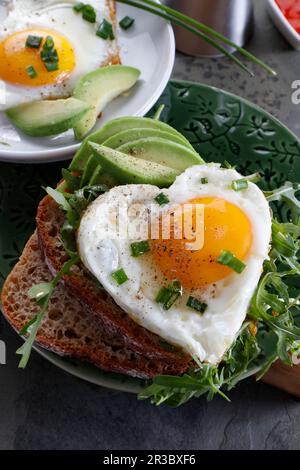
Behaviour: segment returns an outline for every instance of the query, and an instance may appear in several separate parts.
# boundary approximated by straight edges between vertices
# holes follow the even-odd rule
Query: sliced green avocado
[[[102,67],[84,76],[77,84],[74,91],[74,97],[83,101],[92,106],[90,110],[74,127],[75,136],[78,140],[82,140],[94,126],[99,115],[107,105],[111,101],[121,94],[130,89],[137,81],[140,75],[140,71],[136,68],[119,65]]]
[[[95,169],[90,179],[89,184],[91,186],[97,185],[102,183],[102,179],[103,171],[102,167],[98,164]]]
[[[180,173],[180,172],[162,165],[153,162],[140,159],[124,154],[116,150],[93,143],[90,143],[90,147],[99,162],[100,166],[109,174],[115,178],[120,183],[128,184],[133,183],[151,184],[161,187],[166,187],[171,185]]]
[[[135,128],[127,130],[117,133],[105,141],[102,145],[112,148],[117,148],[130,142],[151,137],[160,138],[169,141],[177,143],[186,147],[190,150],[190,145],[186,145],[185,140],[175,134],[168,132],[162,131],[158,129],[144,128]]]
[[[88,142],[92,142],[102,144],[108,139],[118,133],[124,131],[131,129],[136,129],[140,128],[145,129],[152,129],[172,134],[183,140],[186,146],[190,147],[192,151],[194,151],[193,147],[185,137],[175,129],[163,122],[149,118],[135,117],[122,117],[110,121],[103,126],[100,130],[88,136],[88,137],[83,143],[75,155],[70,165],[70,170],[75,170],[82,171],[86,163],[89,156],[90,150]]]
[[[142,139],[128,143],[117,148],[121,152],[135,157],[141,159],[161,164],[179,171],[181,172],[191,166],[204,163],[202,159],[195,151],[192,151],[177,143],[171,142],[164,139],[148,137],[150,138]]]
[[[25,134],[35,137],[41,137],[55,135],[62,133],[73,127],[91,109],[87,103],[75,98],[69,98],[67,99],[38,101],[32,103],[20,105],[14,108],[9,109],[6,113],[8,117],[13,123],[17,127],[22,130]]]
[[[90,184],[91,179],[96,169],[99,165],[94,155],[90,155],[90,156],[85,167],[82,175],[81,182],[80,186],[83,187]]]

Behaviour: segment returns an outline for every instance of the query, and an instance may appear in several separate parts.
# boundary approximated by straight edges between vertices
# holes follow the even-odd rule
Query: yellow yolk
[[[29,86],[35,86],[52,85],[64,81],[71,73],[75,66],[75,56],[73,48],[66,37],[54,31],[48,30],[40,30],[27,30],[15,33],[5,38],[0,44],[0,79],[13,84]],[[57,51],[59,59],[59,70],[48,72],[40,56],[40,53],[47,36],[51,36],[54,41],[54,47]],[[26,47],[26,41],[29,35],[38,36],[44,38],[40,48],[38,49]],[[27,72],[27,68],[33,66],[37,73],[37,78],[30,78]]]
[[[223,250],[231,251],[239,260],[245,260],[251,248],[253,237],[251,224],[248,218],[239,207],[223,199],[213,197],[194,199],[188,204],[202,204],[204,208],[204,244],[202,248],[194,251],[190,250],[186,238],[175,239],[174,230],[174,223],[171,222],[171,238],[164,241],[160,226],[160,239],[152,241],[152,252],[154,260],[162,272],[170,281],[176,279],[180,281],[183,287],[190,289],[196,289],[216,282],[232,274],[233,270],[218,263],[217,260]],[[193,226],[197,231],[195,205],[193,206],[192,219]],[[184,216],[184,208],[183,207],[182,220]]]

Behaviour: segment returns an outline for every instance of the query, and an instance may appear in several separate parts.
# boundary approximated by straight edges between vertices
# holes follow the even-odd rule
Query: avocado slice
[[[83,101],[92,107],[90,110],[82,119],[78,121],[74,127],[75,139],[82,140],[94,126],[99,115],[107,105],[111,101],[121,94],[130,89],[137,81],[140,75],[140,71],[133,67],[118,65],[114,65],[100,68],[84,76],[77,84],[74,91],[74,97]]]
[[[108,139],[118,133],[124,131],[131,129],[152,129],[172,134],[183,140],[186,146],[190,147],[192,151],[194,151],[193,147],[185,137],[175,129],[163,122],[149,118],[137,117],[122,117],[110,121],[103,126],[100,130],[88,136],[83,143],[75,155],[70,165],[70,170],[75,170],[82,171],[89,157],[90,149],[88,142],[92,142],[102,144]]]
[[[155,185],[161,187],[166,187],[171,185],[180,173],[181,172],[154,162],[140,159],[122,153],[114,149],[111,149],[95,143],[90,143],[90,147],[102,168],[120,183],[128,184],[133,183],[138,183]]]
[[[118,147],[117,150],[121,152],[135,157],[136,158],[158,163],[181,172],[191,166],[204,163],[202,159],[195,151],[192,151],[177,143],[168,141],[162,138],[150,137],[145,139],[141,139],[136,141],[127,143]]]
[[[89,185],[93,175],[96,169],[99,165],[94,155],[90,155],[90,156],[85,167],[81,178],[81,182],[80,186],[81,188],[87,185]]]
[[[151,137],[160,138],[169,141],[177,143],[186,147],[190,149],[190,145],[186,145],[185,140],[180,136],[178,136],[169,132],[162,131],[158,129],[144,128],[134,128],[128,130],[122,131],[114,135],[105,141],[102,145],[112,148],[117,148],[130,142]]]
[[[49,100],[45,100],[17,106],[6,111],[7,116],[13,123],[17,127],[26,134],[35,137],[40,137],[56,135],[64,132],[73,127],[90,109],[90,105],[76,98],[67,98],[69,99]]]

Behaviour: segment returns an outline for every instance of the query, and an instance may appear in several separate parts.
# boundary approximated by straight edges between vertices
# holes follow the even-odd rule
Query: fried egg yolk
[[[5,38],[0,44],[0,79],[7,82],[18,85],[33,86],[38,86],[51,85],[62,82],[69,77],[72,71],[75,67],[75,56],[73,48],[66,37],[54,31],[34,29],[36,30],[27,30],[14,33]],[[47,36],[52,36],[54,43],[54,47],[57,51],[59,59],[59,70],[49,72],[46,68],[41,58],[40,53]],[[43,40],[39,49],[26,46],[26,41],[29,35],[42,37]],[[34,79],[28,75],[27,68],[31,66],[35,68],[37,75]]]
[[[196,213],[194,209],[196,204],[201,204],[204,208],[204,243],[202,248],[197,250],[190,250],[183,232],[182,238],[175,236],[174,224],[171,218],[169,239],[163,239],[162,220],[161,218],[159,239],[151,241],[151,249],[154,261],[167,279],[180,281],[183,287],[189,289],[200,288],[223,279],[234,272],[230,268],[219,264],[217,260],[223,250],[230,251],[240,260],[245,260],[251,248],[253,237],[251,224],[248,218],[240,208],[224,199],[213,197],[206,197],[188,201],[192,206],[192,214],[191,218],[194,230],[203,230],[203,226],[196,228]],[[184,206],[182,206],[181,217],[184,218]]]

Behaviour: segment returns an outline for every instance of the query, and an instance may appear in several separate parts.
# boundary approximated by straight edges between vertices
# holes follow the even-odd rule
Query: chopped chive
[[[36,78],[38,75],[37,71],[36,70],[33,66],[28,66],[26,69],[28,76],[32,79]]]
[[[26,47],[33,48],[34,48],[38,49],[41,45],[43,38],[39,36],[29,35],[28,36],[26,42]]]
[[[43,49],[40,54],[41,58],[43,62],[58,62],[59,60],[58,54],[56,49],[52,50],[46,50]]]
[[[115,38],[112,24],[105,19],[104,19],[100,25],[96,33],[96,35],[100,37],[105,40],[109,39],[113,40]]]
[[[82,2],[80,2],[78,3],[73,6],[73,10],[76,12],[81,12],[85,6],[86,5]]]
[[[150,251],[150,246],[148,241],[142,241],[140,242],[135,242],[131,244],[131,252],[133,257],[138,257]]]
[[[239,191],[247,189],[249,185],[248,184],[248,180],[246,179],[241,179],[233,181],[231,186],[234,191]]]
[[[58,62],[44,62],[44,64],[48,72],[51,72],[59,70],[59,66]]]
[[[159,291],[156,297],[156,302],[159,303],[163,304],[167,301],[168,301],[170,296],[170,292],[168,288],[164,287],[162,287]]]
[[[84,5],[84,6],[81,11],[82,11],[82,15],[83,19],[91,23],[95,23],[96,21],[96,12],[94,8],[90,5]]]
[[[126,30],[130,28],[134,23],[135,21],[135,19],[128,16],[126,16],[119,22],[119,25],[122,29]]]
[[[236,272],[240,274],[243,272],[246,267],[246,264],[245,264],[240,260],[233,255],[234,254],[229,251],[223,250],[217,260],[218,263],[231,268],[232,269]]]
[[[126,274],[124,270],[122,268],[118,270],[111,274],[111,276],[115,282],[119,285],[121,285],[128,281],[129,279]]]
[[[191,308],[195,310],[200,313],[204,313],[207,307],[207,304],[206,304],[191,296],[188,299],[187,303],[186,305]]]
[[[174,281],[167,287],[162,287],[159,291],[156,298],[156,302],[163,305],[164,310],[169,310],[172,306],[178,299],[178,298],[182,296],[182,287],[179,281]]]
[[[201,184],[208,184],[208,178],[206,177],[202,178],[201,179]]]
[[[43,47],[44,50],[52,50],[54,47],[54,41],[52,37],[51,36],[47,36],[44,44]]]
[[[223,163],[224,167],[228,169],[234,169],[237,167],[233,165],[231,165],[226,159]]]
[[[258,173],[255,173],[244,178],[249,182],[251,182],[255,184],[259,182],[262,178],[261,174],[257,172]]]
[[[170,202],[168,198],[164,193],[159,193],[161,194],[157,194],[159,195],[155,197],[155,201],[160,205],[161,205],[161,206],[169,203]]]

